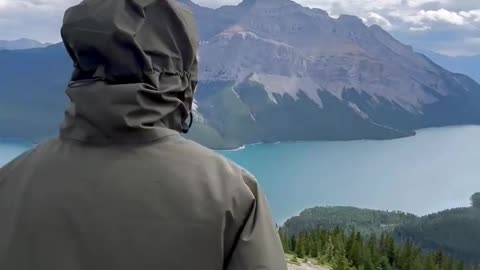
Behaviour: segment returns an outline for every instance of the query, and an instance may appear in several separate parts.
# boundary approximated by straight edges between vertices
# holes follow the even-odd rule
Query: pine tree
[[[305,254],[304,248],[305,246],[304,239],[303,235],[301,235],[298,240],[297,242],[296,240],[296,246],[295,253],[298,258],[304,258]]]
[[[480,208],[480,192],[478,193],[476,193],[471,196],[471,203],[472,207],[476,208]]]
[[[325,253],[325,241],[324,241],[321,233],[319,233],[318,238],[316,242],[317,246],[317,255],[318,257],[322,257]]]
[[[394,266],[395,264],[396,253],[395,246],[395,242],[392,236],[387,235],[389,236],[385,236],[385,254],[387,258],[390,265]]]
[[[454,263],[453,259],[446,257],[448,258],[444,258],[443,269],[441,270],[454,270]]]
[[[380,255],[377,248],[377,239],[375,234],[372,234],[369,239],[368,241],[367,248],[368,248],[370,252],[370,257],[372,262],[376,267],[379,263],[380,259]]]
[[[444,262],[444,255],[442,251],[437,251],[434,255],[434,259],[435,263],[439,268],[443,268]]]
[[[280,228],[279,231],[279,235],[283,248],[284,252],[287,253],[291,251],[290,246],[289,248],[289,243],[288,238],[286,234],[284,229],[282,228]]]
[[[414,246],[412,241],[407,241],[400,249],[398,257],[398,261],[397,264],[400,269],[410,269],[413,261],[414,261],[415,257],[415,253]]]
[[[304,256],[308,256],[310,254],[311,242],[311,237],[308,236],[310,235],[305,235],[303,239],[304,239],[303,244],[304,245],[303,248]]]
[[[364,269],[367,270],[375,270],[377,269],[373,261],[372,262],[372,258],[370,250],[371,249],[365,248],[362,257],[362,264]]]
[[[346,245],[347,258],[351,259],[352,257],[352,252],[353,248],[356,238],[356,234],[355,229],[352,229],[352,230],[347,240]]]
[[[421,257],[418,257],[414,259],[411,265],[411,270],[424,270],[423,264],[421,259],[419,258]]]
[[[350,254],[349,259],[352,263],[352,265],[358,268],[361,264],[362,266],[362,254],[363,244],[363,240],[357,240],[357,238],[355,238],[352,245]]]
[[[324,261],[328,263],[329,263],[333,262],[335,255],[335,248],[333,242],[332,237],[330,236],[327,241],[326,245],[325,246],[325,252]]]
[[[455,270],[464,270],[465,268],[465,266],[463,262],[458,262],[456,266]]]
[[[437,270],[437,265],[435,264],[435,260],[434,255],[430,255],[426,257],[424,264],[424,270]],[[461,269],[456,269],[459,270]]]
[[[381,256],[379,262],[379,269],[384,270],[388,270],[392,269],[392,265],[389,262],[388,258],[385,256]]]
[[[290,241],[290,246],[289,244],[290,249],[292,252],[296,252],[297,248],[297,238],[295,236],[291,236]]]
[[[378,247],[379,246],[380,255],[381,254],[385,254],[386,248],[386,242],[387,242],[386,238],[387,236],[385,232],[382,232],[380,236]]]
[[[333,266],[333,270],[348,270],[350,269],[350,265],[348,260],[346,256],[346,253],[345,248],[343,244],[340,244],[340,245],[336,247],[335,261]]]
[[[318,246],[317,242],[318,242],[315,238],[315,236],[314,235],[311,239],[310,243],[310,247],[309,251],[310,257],[315,258],[318,256]]]

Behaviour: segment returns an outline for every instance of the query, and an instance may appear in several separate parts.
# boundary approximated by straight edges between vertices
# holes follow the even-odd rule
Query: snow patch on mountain
[[[320,88],[311,78],[307,77],[287,77],[279,75],[268,74],[264,74],[254,73],[250,78],[251,81],[259,83],[263,85],[268,94],[270,99],[275,103],[278,103],[274,95],[275,94],[282,96],[286,94],[297,100],[299,99],[298,94],[302,92],[322,108],[323,108],[323,104],[321,99],[318,94]]]
[[[307,59],[293,47],[285,43],[266,38],[261,37],[256,34],[251,32],[241,31],[241,28],[234,27],[219,34],[207,43],[200,47],[200,76],[203,81],[229,81],[240,82],[244,80],[252,73],[267,73],[290,77],[302,74],[306,75]]]
[[[239,96],[238,92],[235,92],[237,91],[233,88],[231,89],[232,91],[238,99],[241,99],[240,94]]]
[[[195,121],[202,122],[200,123],[205,123],[206,121],[205,119],[198,110],[199,106],[197,100],[194,99],[192,106],[192,113],[194,117]]]
[[[357,105],[351,102],[348,103],[351,108],[358,114],[363,118],[366,119],[370,118],[369,117],[366,113],[359,109]]]

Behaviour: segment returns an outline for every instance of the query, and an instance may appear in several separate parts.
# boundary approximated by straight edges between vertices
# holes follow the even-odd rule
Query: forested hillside
[[[442,250],[451,255],[469,262],[480,264],[480,193],[476,193],[472,198],[472,207],[468,208],[459,208],[444,211],[423,217],[411,223],[399,227],[395,229],[395,236],[399,239],[413,239],[417,245],[426,250]]]
[[[328,265],[334,270],[351,270],[355,269],[368,270],[468,270],[480,269],[479,268],[448,256],[441,251],[429,252],[423,251],[415,245],[412,241],[408,241],[402,244],[396,244],[394,238],[388,233],[383,233],[380,235],[372,234],[369,236],[364,236],[360,233],[354,230],[350,231],[345,231],[340,229],[330,230],[316,230],[294,236],[290,236],[286,234],[284,228],[281,228],[280,234],[285,251],[296,256],[290,261],[294,263],[300,260],[312,260],[321,265]]]
[[[311,231],[319,228],[331,230],[337,227],[347,230],[354,228],[362,234],[379,233],[386,231],[392,231],[396,226],[416,220],[416,216],[411,214],[400,212],[393,212],[365,209],[361,209],[353,207],[314,207],[316,208],[307,209],[301,212],[300,215],[287,220],[284,227],[292,235],[296,235],[302,232]]]
[[[371,241],[380,239],[378,245],[383,247],[385,243],[395,239],[396,244],[397,260],[405,248],[414,254],[410,256],[420,256],[418,249],[425,251],[424,257],[418,258],[418,265],[409,267],[418,267],[422,264],[429,263],[429,252],[437,253],[437,256],[448,256],[463,261],[469,265],[480,264],[480,192],[471,196],[471,207],[451,209],[422,217],[400,212],[393,212],[345,207],[318,207],[304,210],[300,215],[287,220],[281,229],[282,238],[286,246],[286,250],[295,252],[299,255],[306,254],[314,255],[318,252],[326,252],[325,241],[332,237],[333,245],[342,247],[337,238],[344,231],[348,232],[355,231],[355,238],[369,239]],[[442,266],[437,263],[437,268],[423,268],[426,269],[451,269],[450,265]],[[305,247],[296,247],[298,242],[307,242]],[[395,269],[418,269],[416,268],[404,268],[390,264]],[[362,253],[361,257],[370,256],[371,254]],[[323,235],[322,241],[318,240],[319,235]],[[347,248],[347,253],[352,251]],[[390,263],[394,260],[390,257]],[[312,243],[316,243],[314,248]]]

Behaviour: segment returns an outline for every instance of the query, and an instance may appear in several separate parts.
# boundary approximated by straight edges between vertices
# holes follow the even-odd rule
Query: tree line
[[[289,235],[283,226],[279,231],[280,236],[285,252],[294,255],[293,262],[295,262],[299,259],[314,261],[321,265],[327,265],[331,266],[332,270],[480,270],[480,266],[475,266],[467,265],[463,262],[452,258],[441,251],[431,252],[426,252],[417,247],[412,241],[406,241],[398,244],[390,233],[383,233],[379,235],[373,234],[366,236],[354,230],[348,231],[338,228],[331,230],[320,229],[294,235]]]

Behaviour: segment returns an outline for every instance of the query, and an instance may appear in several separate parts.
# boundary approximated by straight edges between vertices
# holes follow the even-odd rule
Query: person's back
[[[285,270],[286,266],[281,247],[266,201],[253,176],[215,153],[181,137],[179,131],[187,131],[197,77],[197,39],[192,15],[173,1],[143,0],[87,0],[67,11],[62,32],[65,44],[75,64],[75,71],[67,92],[72,102],[59,137],[37,147],[0,169],[0,269],[31,270],[162,269],[193,270],[249,270],[254,269]]]

